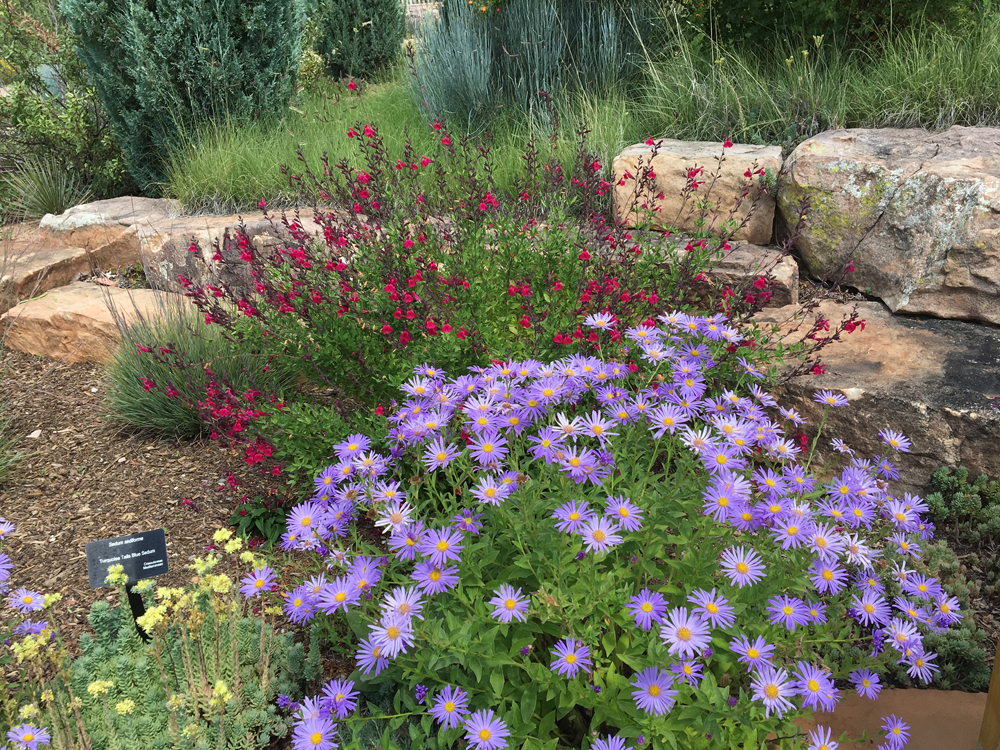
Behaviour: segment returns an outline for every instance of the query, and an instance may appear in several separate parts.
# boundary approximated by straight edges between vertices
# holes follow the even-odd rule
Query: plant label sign
[[[167,554],[164,528],[113,538],[86,543],[86,553],[90,588],[104,587],[109,567],[118,564],[122,565],[123,571],[128,577],[129,584],[134,584],[140,580],[161,575],[168,572]]]

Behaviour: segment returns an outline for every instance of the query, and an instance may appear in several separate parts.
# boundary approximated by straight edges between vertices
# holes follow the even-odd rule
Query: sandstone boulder
[[[712,142],[692,142],[662,139],[654,146],[639,144],[628,147],[617,156],[613,163],[613,195],[616,219],[632,226],[637,216],[632,212],[638,187],[636,177],[640,171],[652,167],[655,177],[655,193],[662,193],[663,199],[652,198],[650,208],[654,210],[653,225],[660,228],[672,227],[682,231],[694,231],[698,212],[694,203],[704,199],[711,201],[715,227],[728,218],[748,181],[744,174],[749,170],[766,169],[776,178],[781,168],[781,148],[775,147],[737,144],[726,150],[719,177],[713,183],[712,178],[723,150],[721,144]],[[760,245],[767,245],[771,241],[775,204],[774,198],[759,186],[755,175],[751,180],[750,194],[743,200],[733,217],[740,222],[746,217],[756,197],[759,203],[748,223],[735,235],[736,239]],[[686,201],[682,193],[688,181],[688,172],[702,167],[704,174],[697,179],[705,182]]]
[[[709,273],[710,277],[724,286],[736,286],[768,273],[773,277],[772,296],[768,302],[768,307],[780,307],[799,304],[799,272],[798,265],[792,257],[782,254],[779,248],[748,244],[741,244],[733,247]]]
[[[85,283],[77,282],[51,290],[40,296],[15,306],[0,317],[0,331],[7,329],[5,343],[8,348],[66,362],[103,362],[109,359],[113,348],[119,339],[118,330],[108,305],[109,298],[120,313],[128,318],[139,313],[145,316],[157,315],[167,293],[147,289],[125,290]]]
[[[850,406],[830,409],[817,450],[820,462],[830,454],[830,439],[841,438],[862,457],[871,458],[887,450],[877,437],[880,429],[889,428],[904,433],[913,443],[912,453],[902,454],[899,464],[901,478],[895,486],[902,491],[921,492],[934,471],[942,466],[964,465],[974,474],[1000,475],[1000,412],[995,407],[1000,401],[1000,330],[958,321],[894,316],[879,303],[865,302],[857,304],[866,328],[847,334],[821,352],[828,374],[793,379],[780,388],[779,403],[795,408],[808,422],[806,433],[813,438],[823,410],[812,398],[817,390],[828,389],[847,395]],[[757,317],[760,322],[778,323],[785,332],[795,327],[796,307],[765,310]],[[847,316],[854,305],[823,302],[818,311],[833,324]]]
[[[810,209],[796,247],[811,275],[829,278],[853,259],[854,269],[845,282],[884,301],[892,311],[1000,324],[1000,129],[955,127],[941,133],[894,129],[856,129],[825,132],[800,144],[785,162],[786,177],[778,196],[779,207],[789,224],[800,199],[808,198]]]
[[[271,215],[273,220],[265,218],[262,212],[249,212],[243,215],[183,217],[152,226],[139,228],[137,235],[143,264],[148,281],[157,288],[179,291],[178,276],[182,275],[197,285],[213,280],[236,286],[248,284],[249,278],[242,272],[238,249],[223,253],[229,263],[221,267],[212,261],[215,243],[225,248],[225,237],[235,238],[236,229],[241,225],[257,250],[292,239],[287,228],[282,225],[280,215]],[[304,209],[298,217],[303,229],[311,234],[323,231],[314,221],[312,212]],[[194,254],[189,250],[194,242],[200,251]],[[295,218],[293,214],[288,213],[289,222]]]

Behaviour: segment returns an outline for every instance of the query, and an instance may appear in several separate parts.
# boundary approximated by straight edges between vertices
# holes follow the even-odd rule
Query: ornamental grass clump
[[[319,675],[318,647],[307,650],[273,627],[274,612],[253,613],[228,576],[214,570],[221,557],[212,554],[193,562],[194,584],[185,588],[156,587],[151,579],[130,583],[119,565],[111,565],[106,583],[115,587],[124,602],[127,586],[144,600],[145,612],[135,620],[128,605],[113,607],[103,600],[93,604],[88,620],[94,631],[80,637],[78,657],[71,658],[52,616],[43,613],[61,598],[20,588],[9,593],[5,602],[18,613],[12,618],[12,657],[24,674],[18,698],[20,724],[6,732],[12,750],[32,750],[47,744],[67,750],[148,750],[152,748],[177,748],[185,750],[262,747],[289,732],[289,719],[274,703],[281,694],[299,694],[305,682]],[[218,530],[213,541],[252,568],[264,564],[227,530]],[[4,584],[13,566],[9,558],[0,552],[0,585]],[[15,527],[0,517],[0,539]]]
[[[758,747],[772,733],[796,743],[803,737],[790,721],[805,712],[830,712],[847,690],[877,699],[885,664],[899,662],[916,680],[930,682],[938,668],[922,639],[960,621],[959,603],[921,565],[921,549],[932,534],[923,499],[891,489],[894,454],[910,450],[906,437],[884,429],[885,455],[819,471],[790,434],[804,422],[759,385],[761,374],[751,361],[727,350],[742,334],[719,317],[667,313],[658,325],[637,325],[621,331],[611,317],[591,316],[586,325],[597,334],[600,356],[576,355],[552,361],[507,360],[451,375],[424,363],[405,384],[386,435],[353,435],[333,448],[337,461],[317,477],[314,498],[292,509],[283,548],[322,555],[330,576],[290,591],[285,610],[295,619],[344,618],[360,637],[352,679],[305,701],[297,722],[298,747],[332,747],[335,736],[347,742],[362,719],[349,705],[358,689],[387,682],[398,685],[391,725],[405,728],[420,747],[449,747],[462,738],[473,748]],[[886,748],[899,750],[907,740],[907,724],[892,715],[886,719]],[[367,545],[352,521],[371,518],[385,540]],[[849,408],[841,395],[824,390],[815,397],[830,409]],[[821,727],[812,734],[813,745],[829,744],[829,731]]]

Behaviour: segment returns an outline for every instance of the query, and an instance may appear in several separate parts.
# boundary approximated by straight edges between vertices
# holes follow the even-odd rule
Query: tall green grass
[[[828,129],[844,127],[922,127],[941,130],[955,124],[983,126],[1000,125],[1000,13],[984,13],[977,24],[959,32],[932,25],[914,26],[868,50],[845,52],[825,40],[788,41],[765,51],[721,47],[702,35],[694,36],[676,17],[665,15],[656,37],[665,40],[659,49],[644,49],[645,71],[640,82],[596,93],[592,90],[565,94],[559,104],[561,127],[553,140],[548,122],[506,106],[488,127],[497,164],[495,177],[503,189],[521,169],[525,143],[531,134],[562,159],[572,158],[577,128],[591,129],[590,144],[607,165],[623,146],[654,136],[684,139],[778,144],[789,150],[804,139]],[[190,135],[170,159],[168,193],[192,211],[233,211],[255,207],[261,197],[276,205],[295,201],[278,166],[295,163],[299,145],[314,166],[326,150],[334,162],[355,154],[346,130],[358,121],[375,122],[391,147],[398,151],[410,136],[418,152],[430,150],[434,137],[427,114],[408,97],[404,78],[408,73],[400,69],[395,79],[367,89],[359,104],[355,98],[335,103],[316,93],[294,107],[281,125],[220,126]]]

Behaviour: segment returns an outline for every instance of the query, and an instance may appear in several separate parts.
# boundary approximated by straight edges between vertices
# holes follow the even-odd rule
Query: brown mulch
[[[89,589],[84,545],[90,541],[159,528],[165,528],[170,572],[158,579],[161,585],[178,586],[190,581],[193,571],[184,568],[193,556],[205,555],[215,528],[226,526],[242,494],[266,494],[264,478],[245,476],[242,454],[208,439],[173,441],[129,428],[110,419],[104,400],[105,383],[100,365],[64,364],[9,350],[0,350],[0,403],[7,403],[6,415],[13,418],[10,430],[18,439],[17,448],[29,453],[0,486],[0,515],[17,524],[16,532],[3,546],[14,565],[10,585],[64,596],[53,616],[69,644],[87,630],[86,617],[93,602],[103,597],[114,602],[118,595],[110,588]],[[224,483],[230,469],[247,483],[234,491]],[[40,429],[38,438],[27,437]]]

